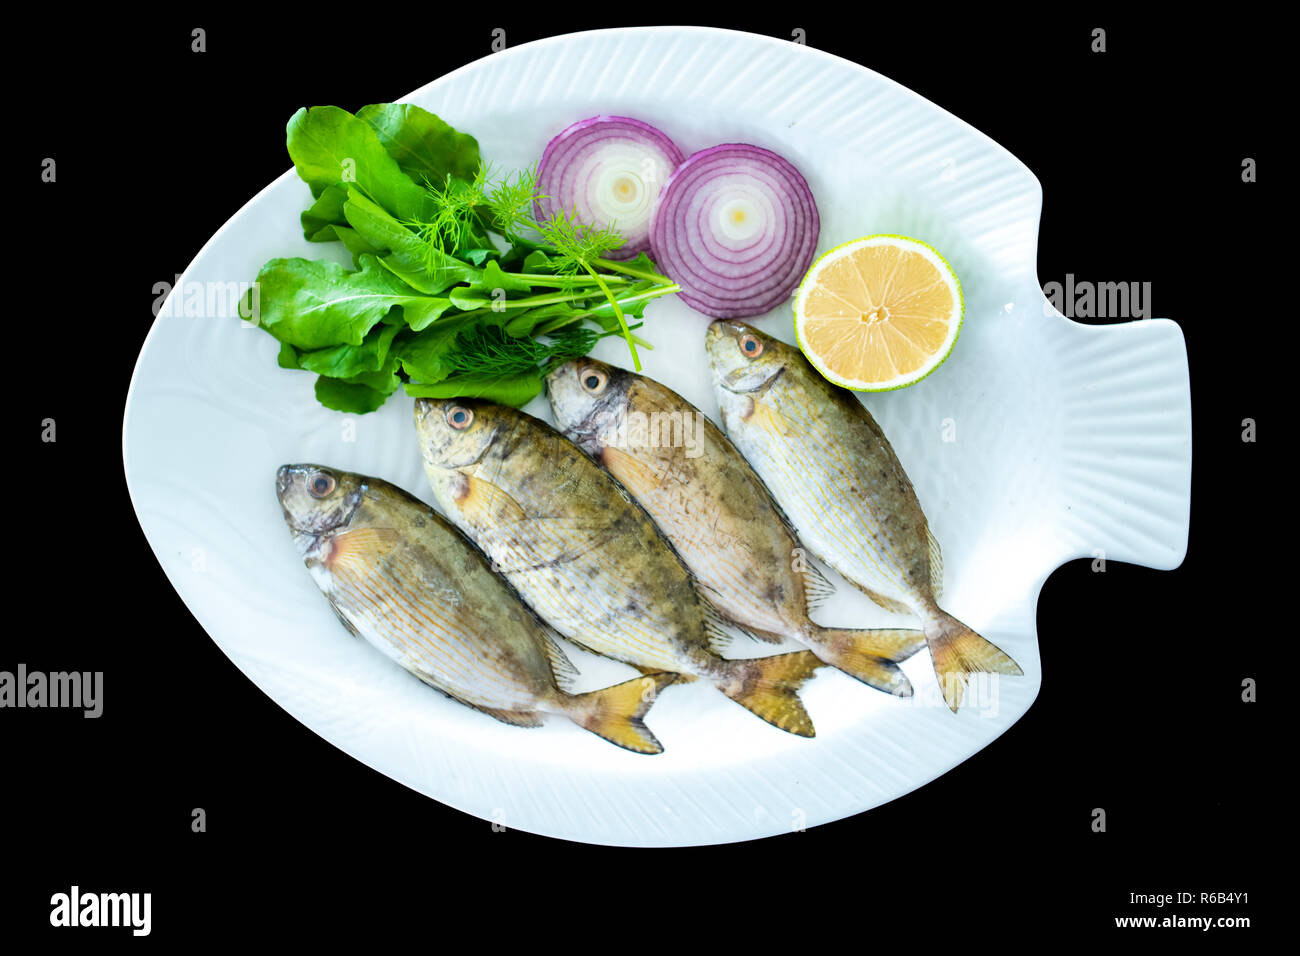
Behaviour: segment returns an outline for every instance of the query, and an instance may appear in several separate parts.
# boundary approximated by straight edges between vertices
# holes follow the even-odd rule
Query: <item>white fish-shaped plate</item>
[[[963,281],[967,311],[961,338],[946,365],[915,388],[864,397],[910,476],[945,557],[945,607],[1020,662],[1025,676],[972,685],[960,714],[945,707],[925,651],[904,664],[916,697],[895,699],[825,668],[801,692],[818,732],[812,740],[771,729],[703,684],[671,687],[653,708],[653,728],[667,750],[652,758],[622,752],[563,720],[529,731],[503,725],[434,693],[345,632],[305,573],[284,528],[273,488],[277,466],[310,460],[383,477],[429,501],[408,398],[399,393],[371,416],[342,416],[315,403],[312,375],[277,368],[275,341],[235,318],[235,292],[272,256],[344,257],[343,249],[304,241],[298,223],[310,193],[291,171],[270,184],[218,231],[185,272],[145,341],[127,400],[123,436],[126,477],[140,523],[168,578],[213,640],[259,687],[308,727],[360,761],[445,804],[506,826],[578,841],[619,845],[692,845],[752,839],[817,825],[871,809],[922,785],[977,753],[1027,712],[1041,684],[1035,608],[1044,579],[1065,560],[1096,555],[1167,570],[1182,562],[1188,535],[1191,427],[1187,356],[1179,326],[1162,319],[1093,328],[1072,322],[1053,309],[1037,284],[1035,254],[1042,195],[1035,176],[1005,149],[935,105],[869,69],[786,40],[704,28],[642,28],[561,36],[502,51],[438,79],[406,98],[478,138],[484,157],[505,170],[533,163],[551,136],[578,119],[601,113],[635,116],[662,128],[688,153],[721,142],[750,142],[776,150],[804,172],[823,213],[819,252],[863,234],[899,233],[924,239],[942,251]],[[653,303],[642,334],[658,346],[643,354],[645,371],[716,417],[703,341],[708,320],[673,298]],[[814,616],[830,626],[908,626],[832,575],[839,591]],[[586,690],[630,675],[625,666],[574,650]],[[789,304],[753,321],[765,331],[792,341]],[[605,340],[595,355],[618,365],[628,359],[618,340]],[[732,653],[749,657],[772,651],[740,638]],[[549,420],[547,400],[540,396],[527,410]]]

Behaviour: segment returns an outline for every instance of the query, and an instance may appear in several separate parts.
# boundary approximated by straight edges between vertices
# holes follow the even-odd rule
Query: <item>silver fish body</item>
[[[620,481],[654,519],[698,579],[702,593],[724,617],[760,640],[794,639],[810,647],[820,659],[881,690],[903,696],[912,694],[911,684],[896,664],[925,645],[923,632],[897,629],[859,630],[820,627],[809,616],[810,599],[829,593],[831,587],[806,560],[797,538],[755,471],[714,423],[681,396],[652,379],[584,357],[554,370],[547,379],[547,392],[558,424],[565,434]]]
[[[753,660],[726,660],[715,651],[716,616],[700,595],[694,577],[648,515],[621,486],[569,440],[547,424],[518,410],[481,401],[420,399],[416,407],[416,423],[427,476],[440,509],[482,549],[525,600],[556,631],[587,649],[643,669],[669,670],[706,680],[771,724],[802,736],[814,736],[813,724],[794,691],[821,663],[806,651]]]
[[[796,349],[739,321],[719,320],[709,326],[706,343],[725,431],[773,494],[809,549],[884,608],[912,613],[921,621],[944,699],[954,712],[959,707],[967,676],[972,672],[1023,673],[1010,657],[938,606],[942,585],[942,556],[910,481],[882,430],[856,396],[824,379]]]
[[[483,556],[464,536],[420,501],[385,481],[312,464],[284,465],[277,473],[276,486],[284,517],[307,568],[345,627],[424,682],[467,705],[514,726],[539,726],[545,713],[561,714],[619,746],[641,753],[658,753],[663,749],[641,720],[659,688],[675,679],[668,673],[585,694],[571,694],[559,685],[573,670],[550,631],[492,570]]]

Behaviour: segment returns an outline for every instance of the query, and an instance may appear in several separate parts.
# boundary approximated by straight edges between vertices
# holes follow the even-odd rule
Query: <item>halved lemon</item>
[[[928,244],[906,236],[872,235],[842,244],[828,251],[813,264],[796,293],[794,307],[796,340],[805,355],[819,372],[838,385],[860,391],[883,391],[905,387],[923,379],[946,360],[957,339],[965,310],[959,279],[943,257]]]

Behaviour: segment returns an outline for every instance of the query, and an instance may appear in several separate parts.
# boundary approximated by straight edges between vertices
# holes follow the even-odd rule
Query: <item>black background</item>
[[[1030,712],[987,749],[922,789],[856,818],[747,845],[639,852],[571,844],[514,831],[502,833],[405,788],[332,748],[256,689],[204,634],[167,582],[133,516],[122,477],[119,428],[130,373],[151,321],[152,285],[180,273],[217,228],[287,166],[282,127],[298,105],[333,103],[349,109],[396,98],[489,51],[493,27],[504,27],[509,44],[618,21],[424,8],[311,10],[285,22],[193,13],[76,27],[56,22],[8,39],[45,69],[11,91],[9,196],[31,210],[9,229],[11,292],[9,372],[26,383],[13,389],[21,464],[9,469],[10,595],[0,669],[105,671],[105,715],[95,721],[61,710],[2,710],[5,887],[0,904],[6,935],[48,931],[49,895],[69,888],[153,892],[153,940],[222,939],[265,928],[299,940],[402,931],[444,946],[448,923],[501,940],[516,927],[537,937],[608,946],[621,926],[649,945],[681,945],[700,922],[726,927],[735,946],[764,944],[789,931],[866,946],[1111,934],[1114,915],[1154,912],[1128,904],[1129,892],[1249,890],[1250,905],[1216,910],[1258,916],[1269,889],[1260,878],[1277,822],[1265,805],[1278,757],[1262,737],[1281,704],[1263,669],[1290,641],[1285,595],[1273,559],[1290,510],[1277,511],[1266,477],[1277,464],[1276,366],[1286,351],[1291,247],[1264,239],[1283,212],[1272,147],[1278,58],[1265,25],[1246,20],[1168,24],[1103,13],[987,19],[914,9],[854,24],[830,15],[738,20],[645,15],[643,22],[708,22],[783,37],[802,27],[810,44],[872,67],[968,121],[1021,158],[1041,179],[1045,197],[1039,251],[1040,280],[1150,281],[1154,313],[1181,323],[1192,367],[1195,454],[1190,545],[1184,566],[1170,573],[1111,563],[1102,575],[1075,561],[1050,576],[1037,609],[1044,685]],[[1261,702],[1241,702],[1244,677],[1261,680]],[[61,930],[96,943],[127,930]],[[1258,159],[1261,182],[1242,183],[1242,158]],[[57,158],[57,184],[39,182],[43,158]],[[207,53],[191,53],[191,28],[207,29]],[[1260,442],[1241,442],[1245,417],[1259,420]],[[1107,53],[1090,52],[1092,28],[1107,29]],[[57,420],[58,443],[39,441],[42,419]],[[208,832],[190,832],[193,807],[206,808]],[[884,857],[867,850],[884,833],[898,849]],[[1090,829],[1095,807],[1107,810],[1107,833]]]

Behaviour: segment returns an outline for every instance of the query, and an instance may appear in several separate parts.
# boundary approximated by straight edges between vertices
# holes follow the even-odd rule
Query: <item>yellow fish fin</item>
[[[967,675],[974,672],[1007,674],[1017,676],[1024,674],[1022,669],[1009,655],[946,612],[939,611],[939,621],[926,634],[936,675],[946,703],[955,714],[962,700]]]
[[[509,523],[513,524],[526,518],[526,512],[509,494],[491,482],[473,475],[467,475],[464,492],[455,499],[458,507],[463,514],[477,525]]]
[[[662,486],[666,474],[662,474],[655,466],[627,452],[612,446],[607,446],[601,450],[601,460],[605,467],[635,497],[640,497],[646,493],[656,490]]]
[[[788,425],[786,418],[777,410],[761,400],[751,398],[751,405],[749,413],[745,418],[747,423],[754,427],[760,428],[773,434],[783,434],[787,431]]]
[[[656,673],[635,678],[610,687],[566,698],[566,712],[573,721],[586,729],[619,746],[638,753],[649,754],[661,753],[664,748],[641,720],[653,704],[659,692],[674,681],[678,675],[670,673]]]
[[[766,658],[727,660],[725,676],[716,680],[716,685],[729,697],[769,723],[790,733],[805,737],[815,737],[815,728],[796,691],[823,663],[812,651],[800,651]]]
[[[365,527],[343,532],[333,537],[329,553],[324,562],[332,570],[343,570],[356,574],[370,569],[381,558],[390,551],[400,538],[400,533],[393,529]]]
[[[912,685],[897,664],[911,656],[926,645],[925,631],[913,629],[839,629],[818,627],[810,637],[820,658],[856,679],[885,692],[902,697],[910,697],[913,693]]]

